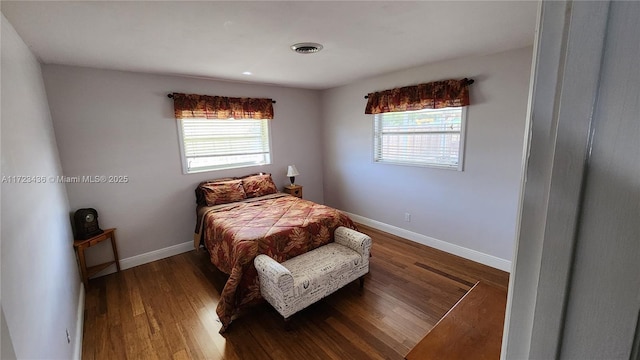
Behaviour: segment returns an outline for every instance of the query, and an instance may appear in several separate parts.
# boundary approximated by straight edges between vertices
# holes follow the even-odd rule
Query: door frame
[[[518,220],[516,228],[517,237],[511,272],[501,355],[501,359],[524,358],[557,358],[560,349],[575,246],[577,223],[582,202],[585,169],[588,160],[593,114],[597,97],[610,2],[544,1],[539,4],[538,24],[536,31],[525,139]]]

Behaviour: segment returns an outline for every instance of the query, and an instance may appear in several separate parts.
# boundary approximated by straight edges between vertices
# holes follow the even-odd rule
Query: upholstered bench
[[[369,272],[369,259],[372,240],[367,235],[345,227],[339,227],[334,232],[335,242],[324,245],[281,263],[263,254],[257,256],[254,261],[258,274],[262,296],[284,317],[286,323],[290,316],[323,298],[355,280],[360,278],[360,286],[364,286],[364,275]]]

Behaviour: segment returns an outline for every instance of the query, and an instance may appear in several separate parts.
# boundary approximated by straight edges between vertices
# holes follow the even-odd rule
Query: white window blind
[[[183,168],[185,173],[189,173],[269,164],[271,163],[270,152],[269,129],[268,120],[242,119],[229,119],[225,120],[211,119],[181,119],[179,123],[181,145],[183,158]]]
[[[454,108],[434,109],[376,114],[374,118],[374,162],[418,166],[430,166],[453,169],[462,170],[464,135],[466,108],[458,107]]]

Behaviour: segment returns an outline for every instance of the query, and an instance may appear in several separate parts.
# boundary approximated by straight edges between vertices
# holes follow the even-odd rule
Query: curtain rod
[[[167,97],[169,98],[173,98],[173,94],[168,94]],[[277,102],[274,100],[272,100],[272,103],[274,104]]]
[[[467,79],[467,85],[470,85],[474,83],[476,81],[473,79]],[[365,94],[364,99],[368,99],[368,95],[366,95]]]

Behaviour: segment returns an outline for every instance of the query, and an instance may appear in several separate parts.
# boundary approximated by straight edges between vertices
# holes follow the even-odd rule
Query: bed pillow
[[[209,183],[200,186],[203,193],[205,202],[207,206],[211,206],[229,203],[244,200],[246,196],[243,185],[241,180],[231,180],[229,181],[224,181]]]
[[[242,182],[247,198],[249,198],[266,195],[270,194],[277,193],[277,188],[272,179],[270,174],[259,174],[255,175],[252,175],[242,178]]]
[[[198,184],[198,185],[195,190],[196,200],[197,205],[200,206],[207,206],[205,196],[205,191],[203,187],[204,186],[209,184],[229,181],[236,180],[236,178],[231,177],[227,177],[225,178],[221,178],[204,181]]]

